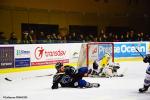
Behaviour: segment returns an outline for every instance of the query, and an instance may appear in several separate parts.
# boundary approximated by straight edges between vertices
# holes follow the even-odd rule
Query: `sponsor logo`
[[[112,53],[112,47],[110,46],[99,46],[99,53],[104,53],[102,54],[108,53],[108,54]]]
[[[135,49],[137,48],[139,51],[140,52],[146,52],[146,50],[145,46],[143,46],[137,47],[136,45],[136,47],[128,45],[122,45],[119,47],[114,47],[114,52],[117,53],[132,53],[139,52]]]
[[[72,54],[73,58],[78,58],[79,56],[78,52],[75,52]]]
[[[50,50],[46,50],[42,47],[37,47],[35,50],[34,54],[36,59],[39,60],[44,56],[46,57],[59,56],[59,57],[62,56],[66,55],[66,51],[62,50],[52,50],[54,51]]]
[[[35,50],[35,58],[38,60],[42,58],[43,57],[43,53],[44,51],[43,47],[37,47]]]
[[[45,61],[35,62],[31,62],[31,66],[35,66],[44,65],[49,65],[56,64],[58,62],[69,63],[69,59],[64,59],[62,60],[55,60]]]
[[[1,63],[1,66],[8,66],[12,65],[12,63]]]
[[[140,55],[138,52],[138,51],[143,55],[147,54],[146,53],[146,43],[141,43],[139,47],[138,43],[134,43],[134,45],[130,43],[126,43],[128,44],[115,44],[114,51],[114,56],[117,57],[139,57]]]
[[[16,58],[15,61],[15,66],[18,67],[23,67],[30,66],[30,58]]]
[[[14,66],[14,47],[0,47],[0,68],[13,68]]]
[[[73,55],[74,56],[78,55],[78,52],[74,52]]]
[[[21,50],[17,50],[16,55],[29,55],[30,53],[30,51]]]
[[[91,48],[89,49],[89,55],[88,56],[90,56],[88,57],[89,59],[93,60],[93,59],[97,59],[97,56],[98,56],[98,46],[96,45],[91,46]],[[91,49],[91,50],[90,50]],[[85,55],[86,56],[86,55]]]
[[[93,54],[97,53],[97,49],[99,48],[95,47],[92,51],[92,55]]]

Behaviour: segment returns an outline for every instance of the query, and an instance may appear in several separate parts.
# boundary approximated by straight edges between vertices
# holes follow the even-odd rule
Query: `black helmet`
[[[58,70],[62,67],[60,66],[63,66],[63,63],[59,62],[58,61],[55,65],[56,70]]]
[[[150,54],[148,54],[144,57],[143,62],[148,63],[150,63]]]

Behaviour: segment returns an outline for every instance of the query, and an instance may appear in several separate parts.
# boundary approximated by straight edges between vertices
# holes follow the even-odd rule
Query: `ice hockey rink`
[[[0,100],[150,100],[150,89],[145,93],[140,93],[139,94],[138,89],[143,86],[143,81],[145,76],[145,72],[148,64],[146,64],[142,62],[124,62],[120,63],[121,67],[118,73],[122,73],[126,75],[123,77],[103,78],[92,78],[88,77],[84,78],[86,80],[90,82],[96,82],[100,83],[101,86],[98,88],[88,88],[84,89],[76,88],[61,88],[53,90],[51,89],[52,81],[52,77],[54,76],[44,76],[42,75],[54,74],[56,70],[50,69],[37,71],[23,72],[15,73],[0,75]],[[12,81],[8,81],[4,80],[5,76],[13,80]],[[33,77],[39,75],[44,77]]]

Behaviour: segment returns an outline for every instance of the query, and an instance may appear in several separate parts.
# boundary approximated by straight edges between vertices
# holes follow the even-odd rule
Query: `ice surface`
[[[51,89],[52,81],[52,76],[35,77],[35,76],[53,74],[55,73],[55,70],[51,69],[36,71],[24,72],[18,73],[14,73],[2,75],[0,75],[0,100],[150,100],[150,89],[145,93],[140,93],[139,94],[138,89],[143,86],[143,82],[145,75],[145,71],[148,65],[142,62],[122,62],[124,63],[120,63],[121,67],[119,71],[119,73],[123,73],[126,75],[123,77],[103,78],[90,78],[88,77],[84,79],[90,82],[97,82],[101,84],[102,85],[98,88],[78,89],[80,88],[61,88],[54,90]],[[7,77],[14,80],[10,82],[3,79]],[[16,96],[21,96],[21,98],[20,98]]]

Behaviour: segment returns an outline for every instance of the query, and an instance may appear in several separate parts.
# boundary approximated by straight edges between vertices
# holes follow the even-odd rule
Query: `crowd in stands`
[[[121,42],[138,41],[150,41],[150,34],[141,32],[134,32],[132,29],[131,31],[118,33],[112,33],[114,32],[107,33],[103,32],[98,34],[93,34],[95,35],[88,33],[90,34],[85,34],[71,33],[65,36],[61,36],[60,34],[54,33],[50,33],[45,35],[45,33],[44,32],[40,32],[38,35],[31,31],[32,32],[23,32],[22,37],[23,38],[19,41],[17,38],[16,34],[13,31],[10,35],[10,38],[8,39],[5,38],[3,32],[0,32],[0,44],[36,44],[34,43],[40,44],[45,43],[43,44],[50,43],[72,43],[89,42]]]

